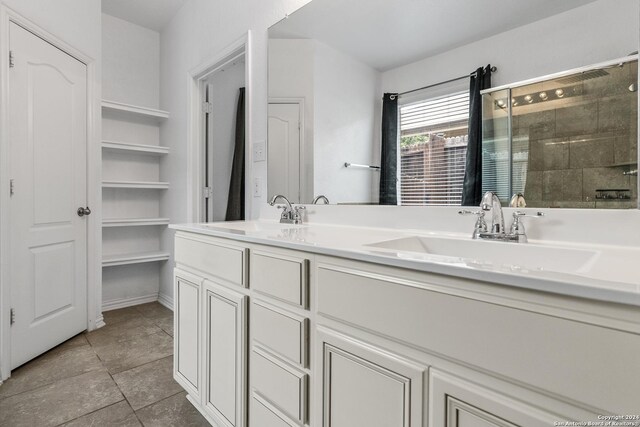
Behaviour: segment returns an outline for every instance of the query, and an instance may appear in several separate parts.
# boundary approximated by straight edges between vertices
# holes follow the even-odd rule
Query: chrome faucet
[[[527,243],[528,240],[524,226],[520,219],[523,217],[543,217],[545,213],[539,212],[533,215],[529,215],[521,211],[515,211],[513,214],[513,221],[511,225],[509,233],[505,233],[504,218],[501,204],[499,199],[495,193],[489,191],[485,193],[480,204],[480,211],[461,210],[457,213],[464,215],[474,214],[478,216],[472,236],[472,239],[493,240],[522,243]],[[492,211],[491,228],[489,232],[485,220],[485,212]]]
[[[283,209],[280,219],[280,223],[293,224],[302,224],[302,216],[300,211],[306,208],[303,206],[293,206],[289,200],[283,195],[275,195],[269,202],[269,206],[274,206],[278,199],[282,199],[287,204],[277,206],[278,209]]]
[[[318,203],[321,199],[324,203],[325,204],[330,204],[329,200],[326,196],[322,195],[318,195],[313,199],[312,204],[318,204]]]

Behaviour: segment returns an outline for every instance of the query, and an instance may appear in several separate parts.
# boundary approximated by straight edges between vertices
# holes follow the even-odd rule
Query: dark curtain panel
[[[382,125],[381,156],[379,202],[380,205],[397,205],[397,182],[398,174],[397,167],[398,145],[398,94],[389,93],[385,93],[383,100]]]
[[[478,68],[470,80],[470,99],[469,110],[468,143],[467,148],[465,173],[463,185],[462,206],[476,206],[480,204],[482,196],[482,99],[480,91],[491,87],[491,66],[488,65],[484,68]]]
[[[230,183],[228,200],[226,214],[226,221],[241,220],[245,220],[245,104],[244,100],[245,96],[245,88],[240,88],[238,98],[236,118],[235,140],[235,144]]]

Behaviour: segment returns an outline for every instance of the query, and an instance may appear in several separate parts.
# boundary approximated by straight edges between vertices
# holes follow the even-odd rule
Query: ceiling
[[[504,0],[314,0],[271,28],[268,35],[272,38],[307,38],[319,40],[354,57],[380,71],[384,71],[450,50],[533,22],[590,3],[596,0],[528,0],[524,1]]]
[[[127,21],[159,32],[171,19],[186,2],[188,0],[102,0],[102,12],[122,19]]]

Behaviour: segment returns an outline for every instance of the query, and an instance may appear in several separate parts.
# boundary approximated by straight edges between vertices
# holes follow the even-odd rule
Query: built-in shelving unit
[[[164,261],[169,260],[169,253],[157,251],[159,252],[147,252],[123,254],[104,256],[102,263],[103,267],[113,267],[117,266],[137,264],[153,262]]]
[[[169,148],[160,146],[148,145],[131,143],[112,141],[102,141],[102,147],[104,151],[110,151],[120,153],[136,153],[150,155],[156,155],[160,156],[169,154]]]
[[[111,101],[103,100],[102,105],[103,114],[106,112],[116,116],[122,117],[126,120],[140,120],[156,122],[161,122],[169,118],[169,113],[161,110]]]
[[[125,219],[107,219],[103,220],[103,227],[107,228],[112,227],[125,227],[140,226],[163,225],[168,225],[170,220],[167,218],[129,218]]]
[[[102,186],[104,188],[118,188],[141,189],[158,189],[160,190],[169,188],[169,182],[156,182],[134,181],[103,181]]]
[[[108,304],[122,306],[134,303],[140,298],[149,296],[149,292],[160,280],[160,264],[168,260],[171,255],[162,246],[162,233],[171,220],[162,213],[161,199],[162,191],[170,188],[170,183],[162,180],[161,160],[171,152],[168,147],[160,146],[160,124],[170,116],[168,112],[152,108],[104,100],[102,104],[103,133],[102,140],[103,243],[103,294]]]

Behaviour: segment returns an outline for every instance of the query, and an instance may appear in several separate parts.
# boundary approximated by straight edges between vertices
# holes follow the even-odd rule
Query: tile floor
[[[99,426],[129,427],[142,426],[173,427],[210,425],[186,399],[184,390],[172,379],[173,330],[172,312],[158,303],[151,303],[105,312],[104,316],[107,326],[93,332],[80,334],[12,372],[12,377],[0,387],[0,426],[21,427],[72,426],[76,427]]]

